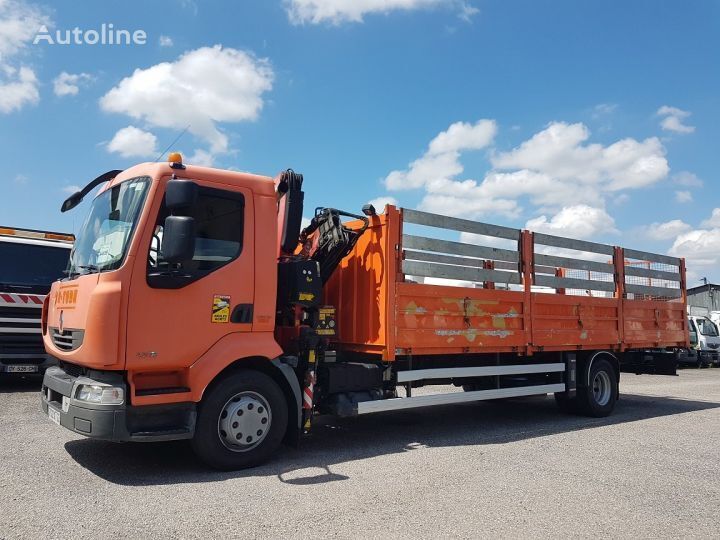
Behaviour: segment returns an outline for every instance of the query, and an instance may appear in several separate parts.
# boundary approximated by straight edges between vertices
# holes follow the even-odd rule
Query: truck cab
[[[0,376],[7,374],[30,374],[44,371],[53,362],[45,351],[41,335],[41,311],[43,303],[52,283],[64,276],[74,237],[70,234],[6,227],[0,227]]]

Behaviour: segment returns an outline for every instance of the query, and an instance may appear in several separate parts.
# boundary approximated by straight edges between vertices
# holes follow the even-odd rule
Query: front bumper
[[[74,376],[58,366],[47,368],[44,377],[41,396],[41,407],[44,413],[53,418],[62,426],[76,433],[89,437],[113,441],[153,441],[187,439],[193,437],[196,414],[195,403],[179,403],[138,407],[134,407],[126,403],[119,405],[107,405],[84,402],[75,398],[78,384],[110,384],[123,387],[127,402],[128,388],[121,373],[113,372],[88,371],[84,375]],[[47,409],[52,409],[52,417]]]

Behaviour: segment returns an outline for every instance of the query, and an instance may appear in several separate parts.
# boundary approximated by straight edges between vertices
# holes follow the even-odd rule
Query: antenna
[[[708,283],[708,279],[707,277],[703,277],[699,279],[701,280],[699,281],[702,281],[704,285],[707,285]]]
[[[175,145],[180,139],[188,130],[190,126],[190,124],[188,124],[176,137],[158,156],[154,161],[154,162],[158,162],[168,151],[171,147]]]

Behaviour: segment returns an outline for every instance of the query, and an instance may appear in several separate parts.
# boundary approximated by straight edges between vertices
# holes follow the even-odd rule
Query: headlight
[[[76,394],[76,399],[80,401],[84,401],[92,403],[105,404],[122,404],[124,401],[124,389],[119,387],[115,387],[103,385],[91,385],[81,384],[78,388]]]

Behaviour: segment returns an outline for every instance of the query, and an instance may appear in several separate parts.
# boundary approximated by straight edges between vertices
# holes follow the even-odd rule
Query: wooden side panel
[[[625,346],[630,349],[637,348],[666,347],[670,346],[685,347],[688,333],[687,326],[687,318],[685,304],[683,300],[673,301],[626,300],[623,303]]]
[[[532,298],[533,337],[532,342],[535,347],[551,348],[566,347],[570,349],[577,348],[617,348],[620,344],[620,336],[618,330],[618,301],[613,298],[599,298],[533,293]]]
[[[403,354],[455,354],[469,352],[495,352],[510,351],[526,347],[528,339],[524,323],[523,293],[519,292],[478,289],[408,283],[397,283],[395,322],[396,328],[396,347]]]

